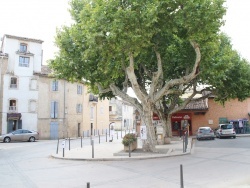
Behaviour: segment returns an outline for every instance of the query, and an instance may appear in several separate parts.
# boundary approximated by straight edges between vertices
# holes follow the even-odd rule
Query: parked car
[[[197,134],[196,136],[197,140],[206,139],[210,139],[214,140],[215,139],[215,135],[213,130],[209,127],[199,127],[198,132],[197,130]]]
[[[236,133],[234,129],[233,124],[219,124],[219,126],[215,133],[217,138],[227,137],[231,137],[236,138]]]
[[[13,141],[25,141],[34,142],[39,139],[39,133],[36,131],[27,130],[23,129],[20,129],[16,130],[7,134],[1,135],[0,137],[0,141],[6,142],[7,143]]]

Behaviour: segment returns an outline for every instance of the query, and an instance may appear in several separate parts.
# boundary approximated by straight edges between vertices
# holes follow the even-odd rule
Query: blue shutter
[[[54,111],[55,115],[55,118],[58,118],[58,102],[55,102],[55,113]]]
[[[51,109],[50,114],[51,112],[51,118],[54,118],[54,101],[52,101],[51,104]]]

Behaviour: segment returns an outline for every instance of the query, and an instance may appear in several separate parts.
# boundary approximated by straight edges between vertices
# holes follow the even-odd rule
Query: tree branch
[[[170,81],[166,83],[166,85],[160,90],[157,93],[154,100],[156,101],[160,99],[168,90],[174,86],[188,83],[198,76],[200,72],[199,71],[199,67],[201,58],[200,49],[198,45],[198,44],[193,41],[190,42],[194,49],[196,54],[196,58],[195,63],[193,67],[193,69],[191,73],[187,75],[182,77],[182,78],[170,80]]]
[[[145,101],[147,97],[148,96],[143,93],[145,92],[142,92],[139,85],[137,81],[137,78],[134,72],[134,58],[132,53],[130,53],[129,56],[130,63],[128,68],[127,66],[126,72],[130,81],[132,87],[136,95],[140,101]]]

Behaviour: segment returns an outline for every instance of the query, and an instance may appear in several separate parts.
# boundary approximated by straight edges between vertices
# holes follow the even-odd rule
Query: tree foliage
[[[64,26],[57,31],[56,43],[60,50],[55,59],[50,61],[50,66],[59,78],[65,78],[71,81],[77,81],[86,80],[92,91],[103,97],[109,97],[118,96],[136,107],[148,128],[148,137],[147,144],[154,149],[155,140],[152,122],[152,112],[156,113],[162,118],[184,108],[193,98],[196,94],[202,92],[196,89],[199,84],[209,86],[204,89],[217,95],[217,100],[224,102],[231,98],[238,98],[242,100],[249,96],[250,86],[248,79],[249,75],[249,64],[234,51],[228,37],[220,33],[220,28],[224,23],[222,18],[226,10],[223,6],[224,0],[119,0],[72,0],[70,12],[75,23],[68,27]],[[179,98],[188,90],[193,90],[192,95],[184,101]],[[171,130],[167,122],[163,121],[167,135],[171,136]],[[130,97],[127,93],[127,88],[132,88],[137,98]]]

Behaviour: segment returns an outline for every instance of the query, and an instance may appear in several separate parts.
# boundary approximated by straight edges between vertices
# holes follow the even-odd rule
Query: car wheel
[[[215,140],[214,136],[212,139],[213,140]]]
[[[232,137],[235,139],[236,137],[237,136]]]
[[[9,143],[11,141],[10,137],[5,137],[4,140],[5,143]]]
[[[30,137],[29,140],[31,142],[35,142],[35,137]]]

